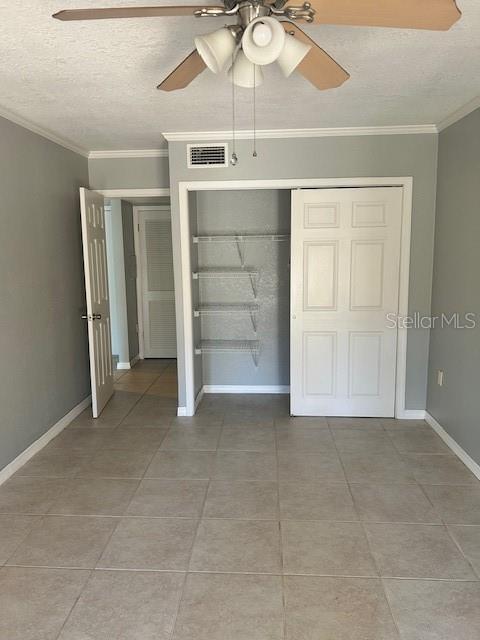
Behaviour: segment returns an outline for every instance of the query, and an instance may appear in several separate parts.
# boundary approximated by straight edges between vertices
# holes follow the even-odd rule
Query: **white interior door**
[[[136,209],[138,220],[140,276],[139,280],[140,290],[143,340],[143,357],[148,358],[176,358],[176,326],[171,223],[171,213],[168,207],[139,207]]]
[[[114,389],[111,344],[111,332],[108,287],[104,203],[104,199],[101,194],[81,188],[80,193],[83,248],[86,292],[87,315],[92,395],[92,411],[94,417],[98,417],[113,393]]]
[[[291,284],[291,410],[292,415],[375,416],[394,417],[395,407],[397,330],[389,327],[386,314],[398,312],[403,188],[372,188],[300,190],[292,191]]]

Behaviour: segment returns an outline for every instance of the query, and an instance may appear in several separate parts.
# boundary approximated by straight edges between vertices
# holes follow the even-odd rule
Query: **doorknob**
[[[94,314],[90,315],[82,315],[81,318],[94,321],[92,320],[101,320],[102,317],[101,314]]]

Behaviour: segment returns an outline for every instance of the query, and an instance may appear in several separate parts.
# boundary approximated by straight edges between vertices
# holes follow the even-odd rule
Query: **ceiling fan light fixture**
[[[252,88],[260,86],[263,82],[263,73],[261,67],[253,64],[246,56],[243,51],[240,50],[237,55],[231,68],[228,73],[228,76],[235,85],[244,88]]]
[[[268,17],[259,17],[249,23],[244,32],[242,39],[242,48],[247,58],[253,63],[257,65],[265,65],[270,64],[276,60],[280,55],[284,46],[285,40],[285,32],[283,26],[276,18]]]
[[[195,45],[199,54],[207,66],[212,72],[217,74],[223,71],[231,60],[237,47],[237,43],[235,38],[230,29],[225,27],[206,35],[195,37]]]
[[[284,46],[280,55],[277,59],[277,63],[281,70],[284,77],[288,78],[298,66],[309,52],[311,50],[312,46],[301,41],[291,34],[287,33],[285,39]]]

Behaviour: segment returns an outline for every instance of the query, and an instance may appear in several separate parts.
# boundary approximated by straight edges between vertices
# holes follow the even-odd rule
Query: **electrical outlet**
[[[438,386],[442,387],[444,384],[444,371],[442,370],[438,370],[437,373],[437,382]]]

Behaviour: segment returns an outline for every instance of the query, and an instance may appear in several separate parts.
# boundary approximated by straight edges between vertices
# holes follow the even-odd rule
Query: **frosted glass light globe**
[[[262,22],[260,22],[254,26],[252,37],[254,42],[257,46],[262,47],[268,46],[270,44],[273,35],[270,26]]]

